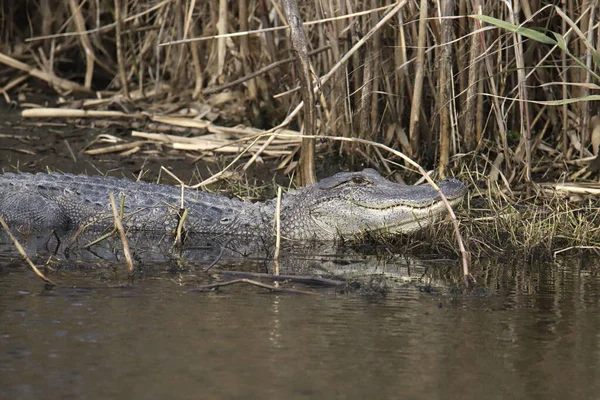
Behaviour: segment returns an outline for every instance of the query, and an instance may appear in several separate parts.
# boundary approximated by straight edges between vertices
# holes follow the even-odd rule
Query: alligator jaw
[[[411,207],[403,204],[398,206],[399,208],[403,209],[402,214],[409,214],[413,217],[395,224],[386,225],[376,231],[393,234],[404,234],[414,232],[432,224],[440,219],[447,214],[447,207],[441,199],[425,207]],[[464,201],[462,197],[447,200],[451,208],[454,208]]]

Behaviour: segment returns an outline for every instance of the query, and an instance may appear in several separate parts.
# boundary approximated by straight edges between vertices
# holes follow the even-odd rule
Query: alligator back
[[[181,188],[170,186],[106,177],[63,174],[16,174],[8,173],[0,176],[0,214],[10,226],[32,231],[63,231],[75,229],[84,226],[103,229],[113,226],[113,219],[109,201],[109,194],[113,193],[118,207],[124,197],[124,213],[123,222],[127,228],[139,230],[170,231],[175,230],[180,219],[181,195]],[[236,226],[243,214],[252,214],[256,208],[253,204],[206,193],[197,190],[185,189],[184,207],[190,210],[184,226],[188,230],[213,233],[228,232]]]

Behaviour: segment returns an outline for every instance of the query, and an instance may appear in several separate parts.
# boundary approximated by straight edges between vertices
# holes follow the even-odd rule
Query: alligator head
[[[339,237],[349,237],[360,233],[373,232],[406,233],[418,230],[446,214],[446,208],[438,192],[429,185],[417,186],[404,185],[391,182],[372,169],[366,169],[361,172],[340,173],[298,190],[289,192],[282,201],[281,218],[282,236],[290,238],[327,240]],[[438,185],[452,207],[461,202],[466,192],[466,187],[457,179],[448,179]]]

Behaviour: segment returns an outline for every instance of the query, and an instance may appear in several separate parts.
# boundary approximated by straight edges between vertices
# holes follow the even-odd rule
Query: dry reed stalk
[[[409,95],[409,101],[411,101],[412,89],[408,75],[408,70],[406,66],[408,61],[405,25],[402,19],[402,14],[398,12],[399,23],[395,51],[394,53],[395,65],[399,67],[394,69],[395,73],[395,78],[394,82],[395,88],[394,93],[398,93],[406,90]],[[394,103],[397,117],[396,119],[399,120],[399,116],[404,114],[404,103],[399,96]],[[408,153],[411,151],[405,146],[401,146],[404,152]]]
[[[0,87],[0,92],[2,93],[5,98],[7,104],[10,104],[10,99],[8,96],[8,91],[17,86],[26,80],[29,76],[30,75],[25,74],[17,77],[13,79],[1,88]]]
[[[565,102],[562,107],[562,151],[564,159],[568,159],[568,138],[567,134],[568,128],[568,106]],[[565,100],[568,98],[567,82],[568,76],[567,53],[564,49],[561,49],[561,72],[560,76],[563,83],[562,88],[562,99]],[[566,30],[566,22],[563,18],[561,21],[561,30],[563,33],[563,37],[565,37],[565,42],[566,46],[569,46],[569,41],[568,36],[564,35],[564,33]],[[567,7],[566,3],[563,3],[563,7]]]
[[[195,79],[195,83],[194,92],[192,96],[195,100],[198,98],[201,92],[202,88],[202,79],[203,77],[198,47],[195,43],[191,43],[189,47],[192,57]],[[189,34],[193,39],[196,35],[194,33],[194,29],[192,26],[192,20],[196,3],[196,0],[191,0],[186,10],[184,30],[183,31],[184,38],[185,40]]]
[[[594,29],[588,29],[588,27],[594,25],[596,22],[597,14],[596,16],[598,4],[594,5],[590,4],[589,20],[586,21],[585,16],[582,22],[582,30],[583,32],[587,31],[588,33],[583,43],[586,43],[585,48],[585,57],[586,61],[585,76],[585,83],[591,83],[591,77],[594,66],[592,60],[592,54],[595,54],[598,58],[598,53],[591,45],[594,41],[596,33]],[[591,142],[588,133],[592,130],[588,129],[590,120],[593,114],[591,111],[590,102],[587,101],[583,103],[584,108],[583,119],[581,128],[582,132],[582,141],[587,144]],[[586,84],[583,89],[583,96],[585,97],[589,95],[590,91],[589,87]]]
[[[486,45],[485,37],[481,28],[481,24],[479,20],[475,19],[475,23],[476,29],[479,33],[480,41],[480,45],[482,49],[481,53],[483,57],[484,63],[486,70],[488,83],[492,98],[493,108],[493,112],[501,138],[502,150],[504,154],[504,159],[506,167],[506,171],[512,171],[507,138],[507,128],[504,116],[502,112],[503,108],[500,104],[499,99],[499,94],[496,83],[494,79],[495,76],[490,55]],[[476,12],[481,16],[482,11],[480,7]]]
[[[24,40],[27,43],[38,41],[56,39],[74,37],[83,34],[97,34],[102,32],[109,31],[116,27],[116,21],[99,27],[77,32],[71,32],[57,33],[45,35],[45,34],[29,37]],[[166,5],[172,2],[172,0],[164,0],[150,7],[142,9],[144,10],[128,17],[123,20],[124,23],[131,23],[141,19],[146,16],[162,8]]]
[[[466,37],[469,37],[468,30],[470,21],[467,17],[468,13],[468,4],[467,0],[458,0],[458,14],[459,18],[457,21],[457,37],[462,39],[457,44],[456,57],[459,91],[459,103],[463,105],[466,101],[466,94],[469,86],[468,73],[470,64],[467,60],[471,44],[467,45]]]
[[[122,223],[119,211],[116,205],[113,193],[112,192],[109,196],[110,203],[113,214],[114,222],[117,229],[119,233],[123,248],[124,253],[128,267],[128,272],[131,276],[134,271],[133,260],[132,260],[130,248],[127,240],[125,230]]]
[[[308,47],[303,25],[297,5],[296,0],[284,0],[284,7],[289,28],[290,28],[291,48],[295,55],[297,70],[301,84],[301,93],[304,105],[304,128],[303,132],[308,136],[314,136],[316,124],[315,95],[316,88],[313,87],[311,70],[307,47]],[[315,140],[302,138],[300,159],[299,163],[301,184],[306,185],[316,182],[315,159]]]
[[[221,133],[209,134],[197,137],[184,137],[166,134],[147,133],[147,132],[132,131],[132,136],[144,138],[154,142],[162,143],[170,145],[174,149],[206,151],[237,152],[246,143],[256,139],[256,135],[248,136],[241,135],[239,139],[231,138],[231,135],[222,135]],[[277,140],[276,144],[270,147],[270,150],[277,150],[283,148],[294,147],[300,143],[299,139],[296,140],[283,139]],[[260,143],[265,141],[261,138]]]
[[[182,117],[162,116],[152,116],[151,119],[152,121],[171,125],[189,128],[205,129],[209,127],[212,123],[209,121]]]
[[[228,27],[228,15],[229,15],[227,6],[228,4],[227,0],[219,0],[218,15],[218,20],[216,26],[218,34],[221,35],[217,40],[217,69],[215,77],[218,83],[223,83],[223,76],[225,63],[226,51],[226,44],[227,38],[222,35],[227,35]]]
[[[102,111],[88,110],[74,109],[52,108],[35,108],[33,109],[26,109],[21,112],[21,116],[24,118],[141,118],[145,115],[136,113],[134,114],[129,114],[118,111]]]
[[[85,150],[83,154],[92,155],[102,155],[106,154],[117,153],[127,150],[131,150],[136,148],[148,142],[145,141],[135,141],[133,142],[106,147],[95,149],[89,150]]]
[[[333,86],[330,97],[331,108],[330,117],[326,121],[326,131],[334,135],[346,135],[347,131],[343,127],[346,121],[345,119],[346,115],[345,110],[348,90],[346,79],[341,79],[342,73],[337,73],[333,80],[339,82]],[[328,29],[324,30],[328,33],[326,39],[331,46],[331,54],[327,54],[322,66],[323,70],[331,70],[336,61],[340,59],[342,51],[338,42],[338,38],[340,38],[343,27],[341,21],[332,21]],[[345,13],[345,2],[339,3],[339,10],[334,7],[335,2],[329,1],[324,5],[327,15],[334,15],[336,12]]]
[[[189,209],[184,208],[184,188],[182,187],[181,201],[182,207],[181,205],[179,213],[181,216],[177,226],[175,238],[174,247],[181,247],[183,244],[183,238],[185,222],[189,214]],[[180,211],[183,210],[183,212]]]
[[[521,138],[519,147],[525,150],[525,179],[527,183],[532,183],[531,168],[531,123],[529,113],[528,98],[527,83],[525,74],[524,55],[522,37],[513,32],[514,51],[517,71],[518,83],[518,98],[522,100],[518,102],[520,110],[520,130]],[[521,10],[508,9],[510,23],[517,24],[517,13]],[[519,155],[518,149],[515,154]],[[519,3],[516,3],[517,8]]]
[[[440,134],[439,149],[439,157],[438,170],[441,176],[445,176],[450,157],[450,138],[452,127],[451,121],[452,105],[451,81],[452,79],[452,50],[451,45],[452,39],[452,21],[450,18],[453,14],[455,4],[454,0],[446,0],[441,11],[442,18],[440,18],[441,34],[440,75],[438,87],[439,93]]]
[[[381,43],[381,39],[383,35],[380,31],[376,31],[373,36],[371,50],[373,57],[368,58],[372,65],[372,71],[374,78],[372,86],[372,92],[370,96],[370,127],[364,131],[368,133],[367,138],[373,138],[375,135],[379,121],[379,106],[381,79],[382,81],[381,66],[382,65],[381,58],[383,48]],[[371,6],[374,10],[371,15],[371,26],[374,21],[379,21],[379,11],[376,11],[377,0],[371,0]],[[387,95],[389,104],[393,104],[392,94],[390,91]]]
[[[356,136],[362,138],[370,137],[371,126],[370,122],[375,123],[375,119],[370,121],[371,103],[371,97],[375,94],[373,93],[374,77],[374,66],[372,60],[374,54],[371,50],[371,44],[367,42],[364,48],[364,56],[362,62],[362,85],[360,91],[359,103],[359,108],[357,113],[358,119],[358,131],[356,132]]]
[[[479,51],[480,47],[477,45],[478,35],[472,34],[469,48],[468,79],[465,100],[465,111],[462,123],[463,133],[463,140],[464,152],[472,151],[479,143],[477,135],[477,126],[475,122],[477,100],[482,97],[477,94],[479,78],[480,62],[478,61],[480,52]]]
[[[34,68],[7,55],[0,53],[0,63],[7,65],[12,68],[25,72],[34,77],[44,81],[54,88],[59,88],[64,90],[90,94],[92,93],[90,89],[68,80],[61,78],[50,72],[45,72],[36,68]]]
[[[557,191],[563,191],[571,193],[583,194],[596,196],[600,195],[600,184],[584,183],[564,183],[562,184],[550,184],[545,186],[553,187]]]
[[[198,41],[203,41],[242,36],[246,36],[254,34],[265,34],[273,32],[287,30],[289,26],[285,25],[280,26],[260,29],[255,30],[236,32],[205,36],[191,39],[185,39],[166,42],[161,43],[160,46],[168,46],[193,42]],[[397,1],[388,5],[375,8],[360,12],[356,12],[335,17],[325,18],[312,21],[304,22],[303,26],[307,27],[313,25],[353,18],[379,11],[384,11],[396,6],[401,1]],[[277,3],[272,3],[273,7],[278,10],[279,15],[282,20],[285,19],[277,7]],[[261,11],[261,15],[268,14],[268,12],[262,13]]]
[[[129,93],[128,84],[127,78],[125,70],[125,63],[123,51],[123,46],[121,34],[122,34],[122,14],[126,17],[127,11],[126,12],[127,2],[124,3],[125,10],[122,11],[121,0],[114,0],[115,14],[116,29],[115,30],[115,38],[117,54],[117,62],[122,91],[124,96],[129,97]]]
[[[274,254],[275,268],[274,275],[278,276],[280,271],[279,270],[279,258],[281,242],[281,221],[280,214],[281,210],[282,188],[278,187],[277,193],[277,197],[275,214],[276,236],[276,240]]]
[[[84,3],[79,5],[76,0],[69,0],[69,4],[74,23],[75,23],[75,28],[79,33],[78,38],[82,47],[83,48],[86,60],[86,70],[84,87],[87,89],[91,89],[91,84],[94,71],[94,64],[95,56],[94,49],[91,44],[86,32],[85,21],[81,9]]]
[[[477,82],[477,104],[475,121],[476,131],[475,130],[476,138],[477,147],[482,143],[484,135],[484,131],[483,127],[484,123],[484,79],[481,78],[484,76],[485,64],[479,61],[478,77],[481,77]]]
[[[245,35],[240,38],[240,54],[242,61],[244,75],[247,76],[252,73],[253,66],[251,62],[251,54],[248,37]],[[248,4],[247,0],[238,0],[239,16],[239,27],[241,31],[249,31],[248,21],[249,17],[248,12]],[[248,98],[251,100],[255,100],[258,95],[258,90],[255,79],[250,79],[247,84],[248,94]]]
[[[408,1],[409,0],[401,0],[396,3],[396,6],[392,9],[366,34],[327,72],[327,74],[320,78],[321,86],[328,82],[333,75],[364,45],[373,35],[376,31],[382,28],[394,15],[401,10]],[[269,134],[275,132],[279,132],[280,129],[286,127],[299,112],[304,105],[301,101],[292,112],[288,114],[282,123],[275,127],[265,132]],[[249,167],[271,142],[277,134],[272,135],[269,138],[265,143],[252,157],[243,167],[244,172]],[[318,90],[317,86],[314,90]]]
[[[254,72],[252,72],[240,78],[222,85],[208,87],[202,93],[207,96],[224,90],[238,85],[249,80],[248,86],[252,82],[253,78],[260,76],[273,69],[281,66],[295,60],[294,56],[274,62]],[[326,46],[313,50],[308,53],[311,56],[329,50],[331,46]],[[285,95],[292,93],[300,88],[295,88],[285,93]],[[275,94],[275,98],[283,96],[281,94]]]
[[[3,218],[0,215],[0,224],[4,229],[9,236],[14,245],[17,250],[36,274],[39,277],[45,282],[56,286],[56,283],[51,280],[44,275],[35,265],[28,256],[16,237],[13,234]]]
[[[423,93],[423,86],[425,71],[425,52],[426,40],[428,33],[426,29],[428,13],[427,14],[428,4],[427,0],[420,0],[419,24],[417,56],[415,62],[415,75],[410,114],[409,131],[410,145],[411,143],[409,157],[416,157],[419,152],[419,145],[420,137],[419,130],[421,109]]]
[[[255,128],[242,126],[228,127],[217,125],[209,121],[178,117],[152,116],[152,121],[158,122],[170,125],[189,128],[206,129],[209,133],[227,135],[246,136],[248,140],[254,139],[261,136],[267,136],[263,134],[273,131],[271,130],[267,131]],[[157,134],[156,140],[160,140],[159,136],[179,142],[191,143],[202,142],[206,135],[197,137],[184,137],[172,135]],[[278,131],[296,135],[300,133],[297,131],[286,129],[281,129]],[[283,143],[294,143],[300,141],[291,141],[288,139]],[[143,137],[141,133],[137,132],[134,136]]]

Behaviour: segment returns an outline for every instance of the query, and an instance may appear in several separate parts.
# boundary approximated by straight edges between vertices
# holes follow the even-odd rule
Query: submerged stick
[[[348,283],[347,281],[331,279],[318,276],[304,275],[282,275],[274,276],[268,273],[237,271],[219,271],[219,275],[243,277],[249,277],[257,279],[268,279],[278,281],[288,281],[297,283],[301,283],[309,285],[320,285],[337,287]]]
[[[17,239],[10,230],[4,219],[0,215],[0,223],[9,236],[15,247],[23,257],[39,278],[40,277],[44,282],[57,286],[57,284],[45,276],[33,263],[30,259],[21,245]]]
[[[295,289],[288,289],[282,288],[252,280],[250,279],[243,278],[201,286],[191,291],[206,291],[221,287],[227,286],[240,283],[245,283],[270,290],[276,292],[299,294],[317,295],[318,293],[308,291],[304,291]]]

